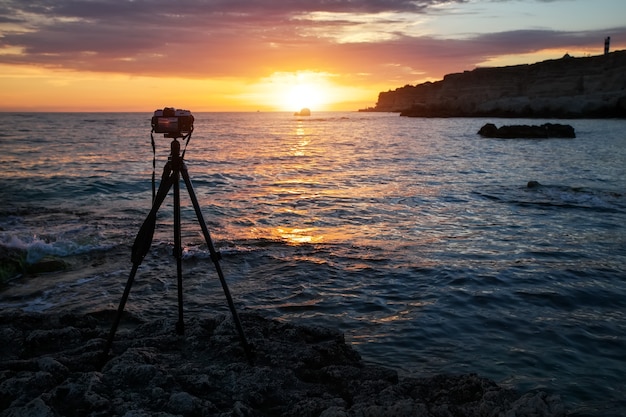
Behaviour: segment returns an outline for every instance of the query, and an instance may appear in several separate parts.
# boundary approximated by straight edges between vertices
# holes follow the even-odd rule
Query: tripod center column
[[[180,171],[181,163],[182,163],[182,159],[180,156],[180,144],[177,139],[174,139],[171,143],[171,155],[172,169],[175,171]]]

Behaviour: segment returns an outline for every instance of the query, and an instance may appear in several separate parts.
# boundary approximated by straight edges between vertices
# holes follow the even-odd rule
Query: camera
[[[168,107],[164,107],[166,108],[155,110],[151,123],[153,131],[156,133],[163,133],[165,137],[175,138],[178,137],[182,137],[186,134],[189,134],[193,129],[194,117],[189,110],[176,109]]]

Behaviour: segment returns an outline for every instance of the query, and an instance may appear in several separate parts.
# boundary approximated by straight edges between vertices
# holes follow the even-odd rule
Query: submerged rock
[[[254,365],[249,365],[229,316],[214,316],[188,320],[184,337],[174,332],[174,323],[167,320],[144,322],[124,318],[126,330],[119,332],[113,345],[113,357],[101,368],[99,362],[113,313],[105,312],[97,315],[73,315],[5,314],[0,316],[0,408],[0,416],[36,415],[43,416],[152,416],[282,416],[286,417],[393,416],[565,416],[565,409],[558,396],[540,392],[521,395],[477,375],[441,375],[429,378],[401,378],[396,371],[382,367],[365,365],[356,351],[346,344],[342,334],[328,328],[299,326],[247,314],[240,315],[248,341],[254,346],[255,358]]]
[[[36,260],[35,262],[29,263],[27,258],[28,254],[25,249],[13,248],[0,245],[0,286],[24,274],[38,274],[62,271],[67,269],[69,265],[63,260],[59,258],[48,256]]]

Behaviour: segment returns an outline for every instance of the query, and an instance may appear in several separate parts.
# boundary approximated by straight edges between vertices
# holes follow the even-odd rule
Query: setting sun
[[[312,110],[324,110],[329,103],[330,87],[326,79],[327,75],[311,72],[301,72],[286,78],[286,82],[283,90],[279,97],[280,102],[279,104],[283,110],[294,111],[298,111],[304,108],[308,108]]]
[[[281,111],[299,111],[304,108],[308,108],[314,111],[321,111],[328,110],[336,100],[337,90],[342,87],[333,85],[329,79],[331,74],[308,71],[301,71],[290,73],[276,73],[261,82],[264,86],[263,90],[267,92],[267,96],[272,97],[269,101],[272,106]]]
[[[299,110],[303,108],[307,108],[315,110],[320,110],[329,102],[323,90],[318,86],[311,84],[299,84],[294,86],[293,86],[287,91],[286,91],[282,101],[286,110]]]

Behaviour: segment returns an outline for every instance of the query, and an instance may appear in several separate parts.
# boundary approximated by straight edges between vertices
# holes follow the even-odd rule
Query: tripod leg
[[[153,201],[153,205],[151,210],[141,227],[134,242],[131,255],[131,260],[133,264],[129,277],[112,326],[102,356],[101,367],[105,364],[108,359],[108,355],[111,347],[118,327],[138,268],[150,248],[153,237],[156,221],[156,214],[168,193],[173,181],[174,173],[170,175],[171,171],[168,163],[165,168],[160,186],[157,194]]]
[[[123,312],[137,271],[139,264],[133,264],[133,266],[130,274],[122,297],[117,311],[116,317],[112,326],[106,343],[105,348],[102,354],[101,362],[101,366],[104,366],[108,359],[108,355],[114,339],[117,329],[121,320],[121,316]]]
[[[209,250],[211,258],[214,264],[221,284],[227,300],[231,313],[239,335],[241,343],[250,364],[253,365],[253,356],[251,348],[247,341],[232,298],[222,270],[219,263],[220,255],[216,252],[211,239],[210,234],[205,222],[186,167],[183,163],[181,173],[183,178],[191,200],[199,223]]]
[[[173,254],[176,259],[177,275],[178,301],[178,312],[179,318],[176,327],[177,334],[181,335],[184,334],[183,303],[183,298],[182,263],[182,253],[181,230],[180,190],[179,177],[178,173],[175,171],[173,175],[175,177],[173,182],[174,198],[174,245]]]
[[[150,212],[141,227],[133,244],[131,255],[131,261],[140,265],[150,248],[152,241],[156,223],[156,216],[159,209],[166,197],[175,179],[174,177],[178,178],[176,173],[172,173],[167,163],[156,197],[153,200],[153,205]]]

